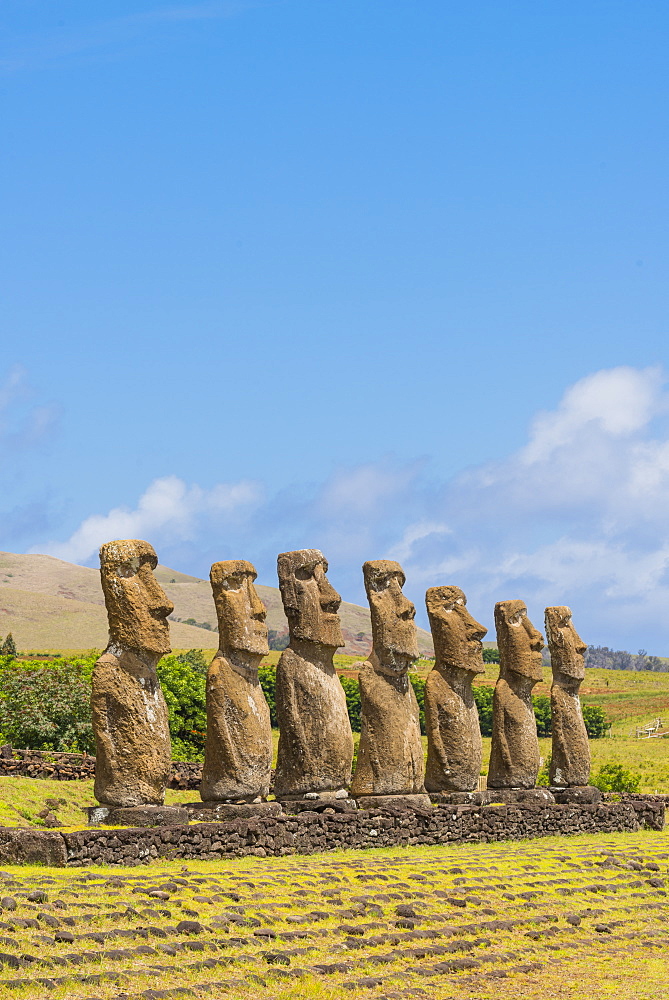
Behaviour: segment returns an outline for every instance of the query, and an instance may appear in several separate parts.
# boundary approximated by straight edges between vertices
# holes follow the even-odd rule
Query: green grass
[[[147,867],[66,869],[11,867],[0,872],[0,895],[15,899],[16,910],[3,905],[0,950],[3,955],[33,959],[23,967],[11,968],[0,954],[0,1000],[35,1000],[45,995],[68,1000],[138,998],[146,991],[188,988],[194,996],[238,1000],[311,1000],[403,998],[497,1000],[610,997],[619,1000],[648,1000],[664,993],[669,918],[665,885],[669,879],[669,834],[649,833],[550,838],[528,842],[402,848],[274,858],[249,858],[206,862],[158,861]],[[181,920],[197,921],[200,927],[191,937],[177,929]],[[410,906],[416,916],[407,919],[396,912],[399,906]],[[39,888],[47,899],[30,901],[26,895]],[[455,969],[447,963],[464,959],[469,967]],[[381,982],[366,986],[365,976]],[[56,940],[64,932],[74,940]],[[29,917],[37,927],[22,926]]]

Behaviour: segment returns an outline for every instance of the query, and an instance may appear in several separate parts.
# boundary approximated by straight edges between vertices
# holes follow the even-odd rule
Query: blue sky
[[[94,566],[99,543],[126,534],[148,538],[168,565],[205,576],[212,560],[242,556],[256,562],[261,582],[274,584],[277,551],[319,546],[330,559],[332,580],[347,600],[364,601],[360,565],[366,558],[400,557],[423,621],[423,590],[437,582],[462,585],[474,614],[491,627],[494,600],[523,597],[539,625],[545,604],[569,603],[583,637],[594,643],[669,654],[669,514],[667,130],[669,8],[661,2],[453,2],[446,0],[248,0],[89,2],[6,0],[0,13],[0,96],[6,141],[3,158],[2,357],[0,361],[1,549],[50,553]]]

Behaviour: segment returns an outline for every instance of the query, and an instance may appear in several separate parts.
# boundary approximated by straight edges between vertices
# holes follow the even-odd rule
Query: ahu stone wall
[[[158,859],[207,860],[249,856],[279,856],[335,850],[507,840],[590,833],[634,832],[642,828],[662,829],[664,824],[664,802],[645,799],[587,805],[501,806],[440,806],[425,810],[370,809],[344,813],[304,811],[296,815],[272,815],[215,823],[203,823],[168,827],[91,829],[68,833],[0,828],[0,864],[40,862],[54,866],[135,865]]]

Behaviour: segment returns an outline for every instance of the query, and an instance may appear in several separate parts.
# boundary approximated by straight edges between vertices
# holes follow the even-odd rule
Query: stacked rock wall
[[[352,849],[492,841],[590,833],[633,832],[645,826],[661,830],[664,824],[664,803],[651,800],[633,800],[622,802],[604,802],[594,805],[549,805],[533,808],[513,806],[444,806],[423,810],[362,810],[355,812],[302,812],[297,815],[275,815],[218,823],[206,823],[170,827],[95,829],[66,833],[0,829],[0,863],[35,862],[72,866],[99,864],[134,865],[161,858],[209,860],[248,856],[280,856],[299,853],[304,854],[347,848]]]
[[[63,781],[94,779],[96,757],[81,754],[58,752],[15,749],[8,745],[0,747],[0,777],[16,776]],[[190,762],[172,762],[172,777],[169,783],[169,788],[185,790],[196,790],[201,780],[202,764]]]

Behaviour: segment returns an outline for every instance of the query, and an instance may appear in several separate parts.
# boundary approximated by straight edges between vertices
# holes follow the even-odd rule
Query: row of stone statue
[[[483,671],[482,644],[486,631],[467,611],[465,594],[454,585],[429,588],[426,603],[434,642],[435,664],[426,681],[425,699],[428,751],[425,767],[418,704],[407,672],[418,656],[414,605],[403,595],[404,575],[399,563],[383,560],[366,562],[362,569],[371,612],[373,647],[367,660],[358,664],[361,701],[361,732],[355,772],[351,775],[354,747],[345,696],[333,665],[334,652],[344,645],[338,614],[340,598],[327,579],[327,561],[319,550],[299,550],[278,555],[278,577],[291,639],[276,668],[276,707],[280,732],[274,790],[283,807],[350,808],[386,804],[429,805],[431,799],[477,790],[482,758],[482,742],[471,682]],[[152,546],[140,540],[107,542],[100,551],[102,583],[109,620],[110,641],[93,672],[92,711],[96,745],[95,798],[107,807],[161,805],[171,773],[171,752],[166,704],[155,671],[161,656],[170,651],[168,617],[174,609],[153,575],[158,560]],[[266,611],[254,588],[255,569],[242,560],[214,563],[210,577],[218,620],[220,646],[208,670],[206,750],[200,793],[204,804],[263,804],[269,791],[272,748],[270,713],[258,680],[258,665],[268,652]],[[495,798],[504,790],[533,789],[541,762],[531,692],[541,677],[543,638],[530,622],[522,600],[499,602],[494,609],[501,668],[494,694],[492,749],[487,783]],[[559,788],[587,786],[590,766],[588,743],[577,691],[584,677],[583,644],[573,627],[568,607],[547,608],[546,625],[553,675],[551,695],[553,725],[551,784]]]

